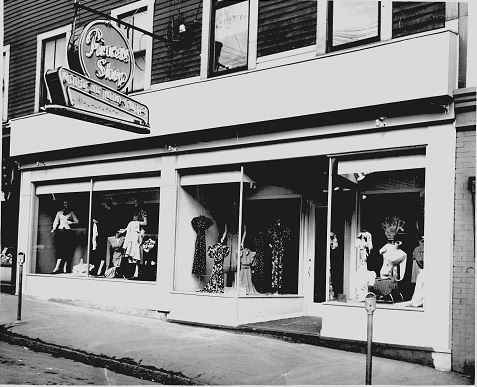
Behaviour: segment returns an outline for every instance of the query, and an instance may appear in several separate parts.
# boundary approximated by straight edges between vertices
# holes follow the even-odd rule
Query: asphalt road
[[[35,352],[25,347],[11,345],[0,341],[0,385],[5,384],[28,385],[144,385],[150,385],[155,383],[116,373],[105,368],[95,367],[63,358],[44,353]]]

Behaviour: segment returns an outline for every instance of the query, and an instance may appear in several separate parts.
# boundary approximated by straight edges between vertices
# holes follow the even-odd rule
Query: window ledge
[[[201,296],[209,297],[230,298],[237,298],[235,289],[232,289],[228,291],[227,290],[223,293],[210,293],[195,291],[171,291],[171,294],[176,295]],[[301,295],[292,295],[270,294],[260,294],[256,295],[239,295],[238,298],[243,299],[265,299],[278,298],[282,299],[287,298],[305,298]]]
[[[385,304],[377,303],[376,309],[389,310],[396,310],[416,312],[424,312],[424,307],[416,307],[410,306],[410,301],[400,303],[396,304]],[[356,308],[360,308],[364,309],[364,302],[350,301],[346,302],[334,301],[327,301],[321,303],[321,305],[332,306],[349,307]]]
[[[157,284],[157,281],[147,281],[131,280],[120,278],[95,277],[82,276],[74,275],[72,273],[54,274],[40,274],[32,273],[26,275],[29,277],[35,277],[58,278],[78,279],[85,280],[91,280],[105,282],[131,283],[138,284],[143,284],[151,286]]]

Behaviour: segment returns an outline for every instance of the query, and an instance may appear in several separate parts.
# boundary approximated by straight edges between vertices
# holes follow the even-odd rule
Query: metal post
[[[366,368],[366,378],[365,385],[371,385],[372,373],[372,343],[373,321],[373,314],[376,307],[376,297],[374,293],[368,293],[365,299],[365,308],[367,312],[367,345]]]
[[[18,298],[17,319],[17,321],[21,321],[22,298],[22,280],[23,274],[24,254],[23,252],[19,252],[17,257],[17,261],[19,266],[19,279]]]

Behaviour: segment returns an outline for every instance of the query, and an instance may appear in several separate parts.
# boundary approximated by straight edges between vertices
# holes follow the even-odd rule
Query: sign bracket
[[[172,41],[164,37],[143,29],[121,20],[113,17],[103,12],[95,10],[95,9],[80,3],[80,0],[75,0],[73,6],[74,10],[82,9],[102,17],[108,20],[113,21],[128,28],[130,28],[149,36],[162,42],[170,46]]]

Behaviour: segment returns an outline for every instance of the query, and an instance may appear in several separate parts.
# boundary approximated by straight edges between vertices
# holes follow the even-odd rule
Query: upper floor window
[[[127,92],[140,91],[150,88],[151,78],[152,44],[152,38],[139,31],[121,24],[119,26],[123,31],[130,43],[134,53],[135,68],[134,69],[134,75],[127,88]],[[154,0],[145,0],[133,3],[114,10],[111,13],[112,16],[129,24],[151,32],[153,28]]]
[[[329,33],[328,42],[330,50],[341,49],[380,40],[380,2],[366,1],[357,1],[341,0],[329,2]]]
[[[3,62],[2,89],[3,112],[2,116],[2,120],[6,121],[8,117],[8,96],[9,74],[9,66],[10,46],[4,46],[3,49],[3,59],[2,57]]]
[[[69,25],[58,29],[41,34],[37,36],[37,76],[35,100],[36,111],[40,106],[44,106],[48,101],[50,97],[44,78],[44,74],[50,69],[56,68],[62,66],[67,66],[67,42],[69,38],[71,28]]]
[[[211,75],[246,69],[248,62],[248,42],[249,20],[249,1],[218,0],[214,0],[212,6],[212,23],[213,29],[211,35],[211,58],[210,71]]]

